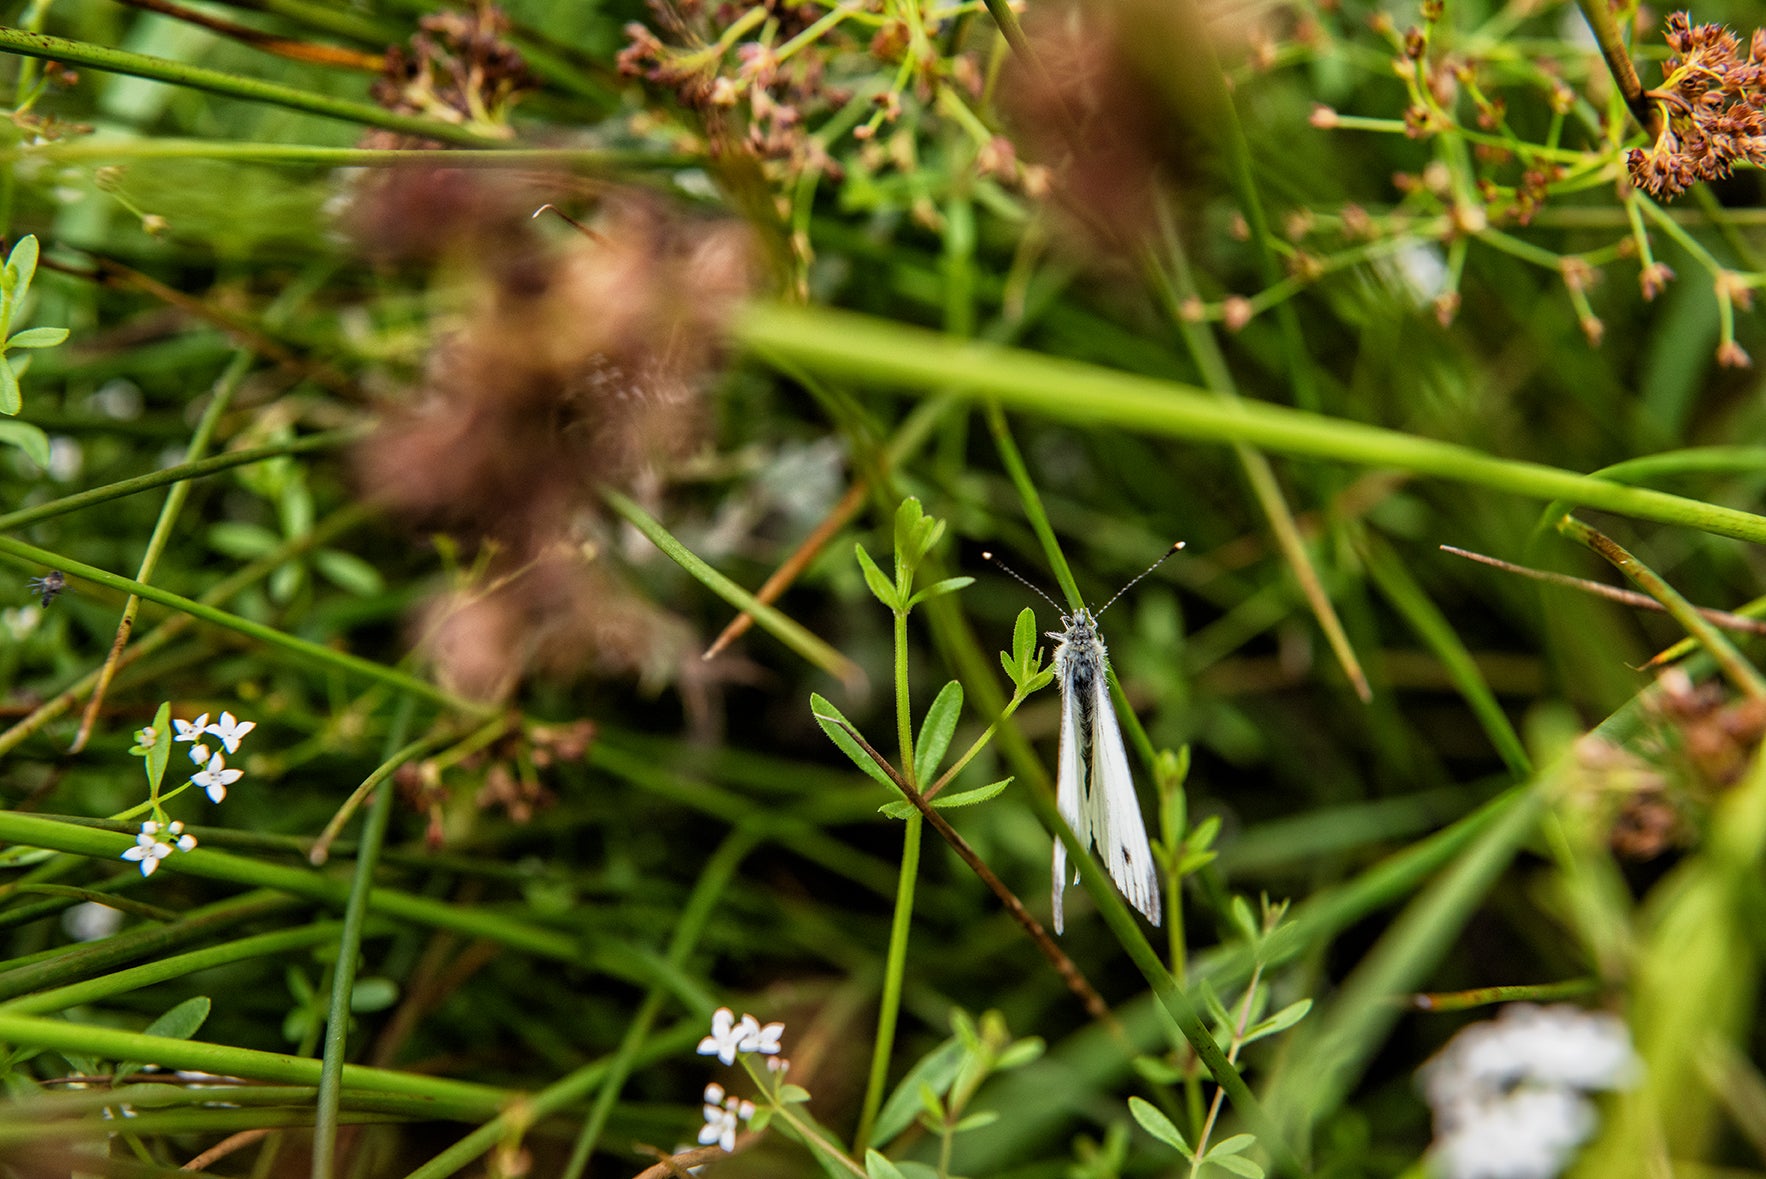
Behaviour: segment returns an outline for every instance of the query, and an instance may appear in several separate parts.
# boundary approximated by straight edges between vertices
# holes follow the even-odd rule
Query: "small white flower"
[[[743,1025],[736,1025],[734,1014],[730,1008],[719,1008],[714,1014],[711,1033],[702,1039],[697,1048],[698,1055],[716,1055],[724,1065],[733,1064],[741,1042],[748,1033],[746,1023],[753,1022],[751,1017],[745,1017]]]
[[[201,766],[208,761],[211,755],[208,745],[199,742],[192,745],[189,751],[191,761]]]
[[[756,1052],[769,1055],[777,1054],[781,1051],[780,1038],[785,1026],[782,1022],[769,1023],[762,1028],[753,1017],[744,1015],[744,1026],[749,1026],[748,1032],[738,1044],[738,1050],[745,1053]]]
[[[150,820],[143,823],[137,837],[137,845],[122,852],[120,858],[138,862],[143,876],[151,876],[157,869],[159,861],[172,854],[174,850],[189,851],[197,845],[196,837],[184,833],[182,822],[173,822],[165,828],[165,834],[169,839],[160,837],[161,824]]]
[[[736,1134],[740,1123],[751,1119],[755,1111],[753,1102],[731,1096],[727,1097],[720,1084],[707,1084],[704,1094],[703,1114],[705,1121],[697,1139],[701,1145],[718,1144],[726,1153],[734,1150]]]
[[[175,740],[196,742],[200,740],[208,723],[208,715],[206,711],[193,721],[187,722],[174,718],[173,723],[176,731]]]
[[[224,800],[227,787],[241,778],[243,774],[241,770],[227,768],[221,753],[216,753],[210,760],[206,769],[199,771],[191,776],[191,782],[206,792],[212,801],[218,803]]]
[[[1612,1015],[1561,1005],[1548,1008],[1523,1003],[1506,1006],[1496,1019],[1468,1026],[1418,1072],[1419,1083],[1434,1114],[1435,1140],[1429,1155],[1435,1173],[1446,1179],[1551,1179],[1561,1173],[1596,1128],[1596,1111],[1585,1092],[1621,1088],[1635,1078],[1639,1066],[1624,1023]]]
[[[205,731],[217,737],[230,755],[237,752],[240,740],[256,728],[256,722],[247,721],[239,722],[230,712],[224,711],[217,722],[206,726]]]
[[[82,902],[65,911],[62,916],[62,926],[69,936],[80,942],[94,941],[113,935],[120,926],[123,916],[119,910],[94,902]]]

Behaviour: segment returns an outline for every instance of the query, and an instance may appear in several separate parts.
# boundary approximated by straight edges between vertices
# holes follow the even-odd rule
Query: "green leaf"
[[[164,779],[174,742],[170,721],[170,701],[160,704],[152,722],[156,735],[154,743],[144,757],[144,767],[151,793],[157,793]]]
[[[40,469],[47,469],[50,462],[50,442],[45,432],[33,424],[11,420],[0,420],[0,444],[11,445],[21,450]],[[0,357],[0,369],[10,375],[10,370],[4,359]]]
[[[1179,1151],[1185,1158],[1194,1160],[1194,1153],[1181,1133],[1165,1114],[1152,1104],[1137,1096],[1131,1096],[1128,1102],[1131,1113],[1135,1119],[1148,1133]]]
[[[1015,1042],[1002,1051],[995,1062],[995,1071],[1007,1071],[1028,1065],[1041,1057],[1046,1051],[1046,1043],[1041,1037],[1029,1036]]]
[[[867,1149],[864,1161],[868,1179],[906,1179],[895,1164],[873,1149]]]
[[[878,600],[892,611],[899,613],[903,608],[894,584],[880,569],[861,544],[855,543],[855,555],[863,573],[866,583]]]
[[[391,979],[382,977],[370,977],[357,980],[351,990],[349,1003],[350,1011],[359,1014],[377,1012],[391,1008],[398,1000],[400,993],[399,985]]]
[[[950,746],[961,712],[965,695],[960,684],[954,680],[947,683],[938,693],[925,715],[914,749],[914,782],[923,788],[935,778],[938,768]]]
[[[1261,1166],[1250,1159],[1234,1155],[1218,1157],[1211,1153],[1206,1159],[1207,1163],[1218,1166],[1225,1170],[1248,1179],[1263,1179],[1265,1172]]]
[[[1258,940],[1260,927],[1254,916],[1248,901],[1241,895],[1233,895],[1229,905],[1229,912],[1232,922],[1247,941],[1254,943]]]
[[[918,1095],[923,1111],[936,1121],[941,1122],[946,1118],[945,1108],[939,1092],[935,1091],[929,1084],[922,1083],[918,1090]]]
[[[959,576],[939,581],[918,591],[909,599],[907,604],[909,609],[922,602],[960,590],[974,583],[975,578],[968,576]]]
[[[920,547],[926,523],[924,512],[919,499],[910,496],[905,498],[898,507],[894,520],[893,538],[898,572],[905,566],[910,570],[917,565],[924,550]]]
[[[784,1084],[779,1091],[779,1101],[785,1105],[806,1103],[812,1098],[808,1090],[800,1086],[791,1084]]]
[[[812,714],[829,739],[839,748],[862,770],[875,780],[889,789],[892,794],[899,796],[899,791],[887,773],[863,750],[842,725],[845,719],[838,709],[818,694],[811,693]]]
[[[195,996],[178,1004],[151,1022],[144,1030],[144,1034],[188,1041],[198,1031],[210,1013],[211,1002],[206,996]],[[118,1064],[113,1077],[113,1084],[143,1067],[143,1062],[124,1062]]]
[[[69,333],[68,329],[59,327],[38,327],[21,330],[5,341],[4,349],[37,349],[54,347],[64,342],[68,337]]]
[[[1144,1055],[1135,1057],[1131,1065],[1137,1073],[1152,1084],[1166,1086],[1178,1084],[1183,1078],[1182,1070],[1165,1059],[1158,1057]]]
[[[4,357],[0,357],[0,413],[9,416],[18,414],[22,408],[22,397],[19,386],[18,377],[10,361]]]
[[[1254,1025],[1243,1038],[1244,1043],[1278,1033],[1295,1025],[1309,1013],[1313,1001],[1309,998],[1305,998],[1287,1006]]]
[[[372,597],[385,591],[384,580],[376,568],[365,560],[353,554],[331,549],[322,549],[313,554],[313,564],[324,577],[340,588],[358,597]]]
[[[769,1106],[760,1106],[749,1123],[749,1128],[756,1133],[764,1131],[774,1116],[775,1110]]]
[[[1230,1137],[1221,1141],[1209,1149],[1205,1157],[1209,1161],[1218,1161],[1218,1156],[1235,1155],[1243,1152],[1255,1144],[1256,1138],[1254,1134],[1242,1133]]]
[[[1000,1116],[998,1110],[981,1110],[960,1119],[953,1128],[953,1133],[960,1133],[969,1130],[981,1128],[996,1122]]]
[[[986,801],[1000,794],[1014,779],[1009,777],[997,782],[967,791],[952,793],[941,793],[929,800],[933,807],[941,810],[967,806]],[[878,811],[891,818],[904,819],[918,810],[909,800],[898,800],[880,805]]]
[[[1038,638],[1034,610],[1025,606],[1017,617],[1014,627],[1012,655],[1014,661],[1019,667],[1027,670],[1033,666]]]
[[[885,1103],[874,1125],[872,1139],[879,1146],[886,1145],[910,1125],[921,1108],[919,1093],[921,1085],[928,1086],[940,1093],[947,1091],[960,1068],[966,1052],[959,1038],[952,1036],[915,1063]]]
[[[26,235],[17,242],[7,258],[6,269],[8,301],[15,310],[25,299],[37,268],[39,257],[39,244],[34,235]]]
[[[225,521],[214,524],[208,529],[206,538],[210,547],[229,557],[242,560],[255,559],[277,548],[282,540],[273,532],[259,525],[237,521]]]

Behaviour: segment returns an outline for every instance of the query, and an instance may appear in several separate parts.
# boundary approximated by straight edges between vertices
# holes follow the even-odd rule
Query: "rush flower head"
[[[1654,103],[1659,115],[1655,141],[1648,149],[1631,149],[1626,160],[1633,183],[1652,194],[1671,200],[1698,182],[1726,178],[1739,163],[1766,164],[1766,29],[1754,32],[1744,57],[1742,44],[1726,27],[1715,24],[1692,25],[1686,11],[1668,17],[1664,35],[1675,54],[1664,62],[1664,83],[1644,96]]]
[[[222,754],[216,752],[210,760],[206,768],[192,775],[190,781],[206,792],[212,801],[218,803],[224,800],[227,787],[241,778],[243,774],[241,770],[227,768]]]
[[[143,823],[137,837],[136,845],[121,853],[121,858],[139,863],[142,876],[151,876],[157,869],[159,861],[177,851],[189,851],[198,845],[195,836],[185,833],[183,822],[175,821],[163,826],[158,822],[150,820]]]

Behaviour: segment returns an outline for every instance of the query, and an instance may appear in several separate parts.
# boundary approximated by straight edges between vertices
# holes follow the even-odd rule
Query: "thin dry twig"
[[[860,733],[843,719],[835,721],[889,777],[903,795],[988,887],[1026,931],[1066,984],[1093,1017],[1106,1026],[1119,1039],[1126,1035],[1106,1003],[1071,959],[1065,954],[1023,904],[919,790],[907,781]]]

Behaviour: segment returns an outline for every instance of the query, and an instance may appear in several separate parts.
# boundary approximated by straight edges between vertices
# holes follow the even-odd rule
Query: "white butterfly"
[[[1047,633],[1057,642],[1052,661],[1063,699],[1057,783],[1057,806],[1083,848],[1095,845],[1119,891],[1156,926],[1163,916],[1158,879],[1115,709],[1109,693],[1107,653],[1093,614],[1084,607],[1062,618],[1064,631]],[[1057,837],[1053,851],[1053,922],[1057,934],[1063,931],[1067,857],[1065,844]]]

